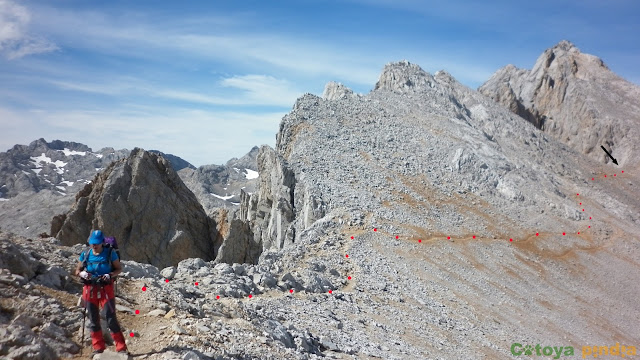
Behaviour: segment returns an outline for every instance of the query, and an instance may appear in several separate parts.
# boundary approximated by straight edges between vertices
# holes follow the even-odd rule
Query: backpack
[[[113,264],[111,260],[112,252],[114,249],[118,256],[118,260],[120,260],[120,254],[116,239],[115,237],[104,237],[103,247],[108,248],[107,258],[110,264],[112,271],[113,269]],[[87,269],[89,253],[91,250],[90,246],[84,251],[82,253],[84,259],[83,262],[83,269]],[[112,280],[115,282],[115,290],[117,293],[117,277]],[[88,242],[87,245],[88,247]]]

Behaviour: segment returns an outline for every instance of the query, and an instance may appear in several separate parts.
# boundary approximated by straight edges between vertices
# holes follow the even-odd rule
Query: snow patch
[[[21,171],[26,175],[30,175],[30,173],[24,170]]]
[[[37,174],[38,174],[43,170],[40,168],[35,168],[37,169],[32,169],[33,172]]]
[[[232,205],[236,205],[237,206],[241,204],[239,203],[231,202]]]
[[[44,152],[43,154],[42,152],[41,156],[35,157],[30,157],[30,158],[37,170],[43,167],[42,163],[48,164],[52,164],[56,167],[55,171],[59,174],[63,174],[64,172],[62,168],[68,164],[60,160],[53,162],[50,157],[47,157]]]
[[[56,192],[59,194],[64,196],[68,195],[66,193],[59,191]]]
[[[66,188],[62,186],[57,186],[55,187],[62,191],[66,191]]]
[[[209,194],[215,197],[226,201],[227,200],[228,200],[234,197],[234,195],[226,196],[220,196],[213,193],[211,193]]]
[[[61,181],[60,184],[65,184],[67,186],[73,186],[74,182],[68,181]]]
[[[249,180],[258,178],[259,177],[259,173],[250,169],[245,169],[246,173],[245,175],[246,179],[250,179]]]
[[[64,150],[57,150],[62,152],[67,156],[78,155],[82,156],[86,156],[87,152],[79,151],[74,151],[67,148],[62,149]]]
[[[100,159],[104,157],[103,156],[102,154],[98,154],[92,153],[94,155],[98,158]]]
[[[10,199],[0,198],[0,202],[7,201],[11,200]]]
[[[240,170],[237,168],[233,168],[234,171],[236,171],[236,173],[240,173]]]

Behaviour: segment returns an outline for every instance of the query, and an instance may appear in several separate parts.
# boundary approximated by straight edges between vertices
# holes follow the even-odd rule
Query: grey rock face
[[[254,259],[263,251],[270,248],[281,249],[294,242],[298,234],[324,215],[325,207],[319,196],[310,188],[306,187],[302,184],[297,184],[295,175],[281,155],[277,154],[274,150],[267,146],[262,146],[258,155],[258,167],[261,175],[259,179],[259,191],[251,195],[242,194],[239,219],[246,222],[250,225],[250,231],[244,231],[243,234],[253,234],[253,240],[242,240],[248,242],[248,259]],[[295,137],[297,129],[288,129],[278,134],[279,143],[283,137]]]
[[[180,261],[187,258],[198,257],[208,260],[214,259],[218,248],[222,240],[217,233],[215,223],[206,214],[191,191],[189,191],[167,161],[163,158],[140,149],[134,149],[128,158],[114,163],[99,175],[78,194],[74,205],[59,229],[51,229],[64,244],[71,245],[85,242],[92,229],[101,229],[106,235],[117,237],[123,259],[130,259],[151,264],[160,267],[175,265]]]
[[[499,70],[484,84],[479,88],[480,92],[498,102],[552,136],[579,152],[587,155],[596,160],[606,163],[611,159],[599,148],[603,144],[622,165],[636,164],[638,157],[634,155],[640,148],[636,141],[640,132],[640,88],[614,74],[598,57],[583,53],[569,41],[563,41],[547,50],[540,56],[531,70],[518,69],[511,64]]]
[[[386,90],[396,92],[416,91],[433,86],[433,77],[416,65],[405,60],[400,62],[387,64],[384,68],[380,76],[379,80],[376,84],[374,90]]]
[[[327,83],[324,90],[322,97],[325,100],[338,100],[347,97],[353,96],[353,91],[342,84],[331,81],[331,82]]]

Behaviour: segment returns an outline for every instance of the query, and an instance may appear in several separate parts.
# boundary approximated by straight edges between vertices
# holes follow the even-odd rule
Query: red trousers
[[[100,322],[100,317],[99,313],[101,308],[106,308],[106,320],[112,336],[116,345],[116,351],[126,351],[127,347],[119,324],[116,317],[115,302],[115,297],[112,283],[107,285],[84,285],[83,290],[83,299],[90,321],[90,325],[93,349],[101,351],[106,348],[102,334]]]

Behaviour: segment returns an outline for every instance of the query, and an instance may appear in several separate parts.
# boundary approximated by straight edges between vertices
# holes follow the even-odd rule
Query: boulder
[[[19,246],[12,243],[7,239],[3,237],[0,241],[0,267],[8,270],[13,274],[21,275],[28,279],[32,278],[36,275],[36,271],[41,264],[41,263],[29,255],[27,251],[22,250]]]

